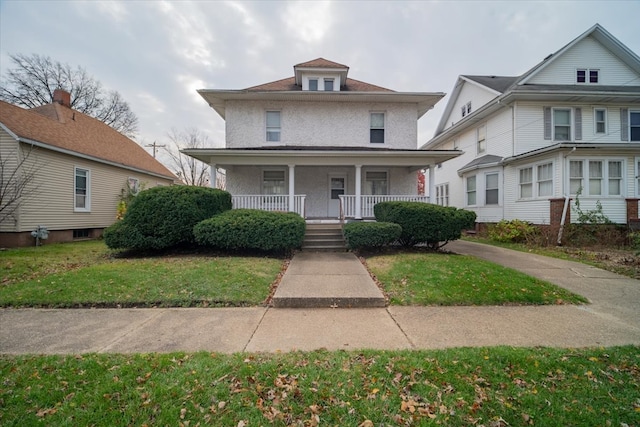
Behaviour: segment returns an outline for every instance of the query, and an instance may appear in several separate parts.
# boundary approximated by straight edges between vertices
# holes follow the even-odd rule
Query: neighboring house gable
[[[583,209],[593,209],[599,200],[611,220],[625,223],[636,212],[639,181],[634,174],[640,154],[640,125],[637,131],[632,123],[640,122],[640,58],[600,26],[596,25],[519,77],[461,76],[456,87],[435,135],[423,148],[439,148],[453,146],[465,152],[463,156],[449,161],[436,170],[435,187],[447,183],[452,205],[476,210],[480,222],[494,222],[501,219],[522,219],[537,223],[547,224],[556,220],[551,217],[550,200],[567,196],[575,197],[579,190]],[[465,100],[463,90],[470,80],[496,91],[497,96],[481,104],[465,118],[447,126]],[[495,198],[495,174],[497,174],[499,196]],[[482,99],[478,92],[475,99]]]
[[[25,182],[23,177],[29,177],[28,184],[18,209],[7,215],[8,209],[4,211],[4,219],[0,224],[0,235],[2,246],[34,244],[29,232],[41,224],[51,231],[49,241],[62,241],[74,238],[94,237],[115,221],[116,209],[122,191],[129,185],[135,189],[172,184],[178,179],[136,143],[99,121],[74,110],[58,102],[28,110],[0,101],[0,153],[2,157],[4,178],[13,175],[14,182]],[[57,90],[56,101],[65,102]]]

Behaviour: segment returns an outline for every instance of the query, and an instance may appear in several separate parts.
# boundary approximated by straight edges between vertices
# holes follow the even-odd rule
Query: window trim
[[[594,121],[594,134],[599,135],[607,135],[608,133],[607,118],[608,120],[607,108],[601,107],[594,107],[593,111],[594,113],[593,119]],[[603,112],[603,120],[602,122],[598,121],[598,112]],[[604,127],[604,129],[602,132],[598,131],[598,123],[602,123]]]
[[[582,176],[580,177],[581,183],[581,197],[590,198],[624,198],[626,185],[625,180],[625,175],[627,168],[625,158],[613,157],[578,157],[567,159],[567,189],[571,196],[575,196],[577,194],[571,190],[571,180],[576,178],[572,178],[570,174],[571,168],[571,162],[582,162]],[[620,180],[620,194],[609,194],[609,185],[611,177],[609,175],[609,168],[611,162],[619,162],[621,165],[621,174],[620,178],[614,178]],[[590,177],[590,166],[589,162],[602,162],[602,175],[599,177]],[[600,179],[600,194],[590,194],[589,179]]]
[[[378,111],[371,111],[369,115],[370,119],[369,134],[369,143],[374,144],[384,144],[386,137],[386,112]],[[373,127],[373,116],[378,114],[382,115],[383,123],[382,127]],[[382,130],[382,141],[374,141],[373,139],[374,131],[379,131]]]
[[[493,171],[484,173],[484,201],[483,206],[501,206],[500,199],[500,171]],[[495,203],[488,203],[487,200],[488,191],[497,191],[497,199]],[[488,180],[489,176],[493,176],[494,174],[497,178],[496,187],[488,188]]]
[[[386,177],[385,183],[386,189],[386,195],[390,195],[390,175],[389,170],[385,169],[368,169],[364,171],[364,176],[362,182],[363,187],[362,190],[362,195],[380,195],[378,194],[369,194],[367,186],[367,182],[369,181],[368,176],[369,173],[384,173]]]
[[[631,116],[632,114],[636,114],[640,115],[640,110],[633,109],[629,109],[628,114],[628,142],[640,142],[640,139],[635,140],[631,139],[633,138],[632,132],[632,128],[636,128],[640,129],[640,124],[639,125],[632,126]],[[640,130],[638,131],[640,134]]]
[[[334,91],[335,89],[335,78],[324,78],[323,81],[323,90],[326,91]],[[328,90],[327,87],[327,83],[331,83],[332,88]]]
[[[476,128],[476,146],[477,154],[481,154],[486,153],[487,149],[487,128],[486,124],[482,124]],[[483,133],[484,133],[483,137],[481,140],[480,134],[480,130],[483,129]]]
[[[91,212],[91,170],[84,167],[74,166],[74,177],[73,182],[74,190],[73,194],[74,206],[74,212]],[[78,171],[82,171],[86,172],[85,179],[86,177],[85,190],[85,202],[83,207],[78,207],[78,198],[77,189],[78,191],[77,183]]]
[[[465,178],[464,184],[465,182],[464,188],[465,186],[465,206],[479,206],[478,201],[478,182],[477,175],[470,175]],[[474,178],[474,183],[475,187],[473,190],[469,190],[469,180],[470,178]],[[475,203],[469,203],[469,195],[470,193],[474,193]]]
[[[262,196],[280,196],[288,194],[287,181],[287,170],[284,168],[263,168],[261,171],[261,179],[260,190]],[[265,177],[265,172],[281,172],[283,177],[283,182],[282,193],[267,193],[265,183],[266,182]]]
[[[600,84],[600,79],[599,68],[576,68],[576,78],[575,80],[577,84]],[[595,81],[592,81],[592,74],[595,73]],[[583,76],[580,76],[580,72],[584,74]],[[580,81],[582,77],[585,81]]]
[[[435,189],[436,191],[435,204],[442,206],[449,206],[450,199],[449,184],[448,182],[436,185]]]
[[[554,141],[563,142],[572,141],[574,129],[573,128],[573,108],[569,107],[552,107],[551,112],[552,112],[551,117],[552,125],[551,130],[552,128],[552,140]],[[569,127],[568,138],[566,139],[558,139],[556,136],[556,121],[555,112],[558,111],[569,111],[568,129]],[[567,126],[563,124],[559,126]]]
[[[281,110],[266,110],[265,115],[265,138],[266,142],[270,143],[275,142],[281,142],[282,116]],[[269,121],[268,119],[269,113],[278,113],[278,126],[277,128],[273,126],[269,128]],[[269,139],[269,133],[277,134],[277,139]]]

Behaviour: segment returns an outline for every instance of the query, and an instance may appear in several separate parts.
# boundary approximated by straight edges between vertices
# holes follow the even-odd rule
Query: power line
[[[157,148],[163,148],[167,146],[165,145],[160,145],[156,143],[156,141],[155,140],[152,144],[148,144],[144,146],[147,147],[153,147],[153,157],[156,158],[156,154]]]

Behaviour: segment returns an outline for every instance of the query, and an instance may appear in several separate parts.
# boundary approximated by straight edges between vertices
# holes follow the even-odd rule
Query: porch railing
[[[386,201],[414,201],[428,203],[430,198],[427,196],[407,195],[361,195],[361,213],[359,217],[364,218],[374,218],[374,213],[373,209],[375,204]],[[342,219],[349,218],[357,218],[358,216],[356,212],[356,195],[340,195],[340,210]]]
[[[289,211],[289,195],[232,195],[232,203],[233,209],[254,209],[268,211],[278,211],[285,212]],[[305,203],[306,195],[293,195],[293,211],[297,213],[304,218],[305,216]]]

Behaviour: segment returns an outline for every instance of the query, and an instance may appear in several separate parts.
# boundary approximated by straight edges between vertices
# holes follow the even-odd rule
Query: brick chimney
[[[53,95],[53,101],[62,105],[66,107],[71,108],[71,106],[70,93],[62,89],[55,89]]]

